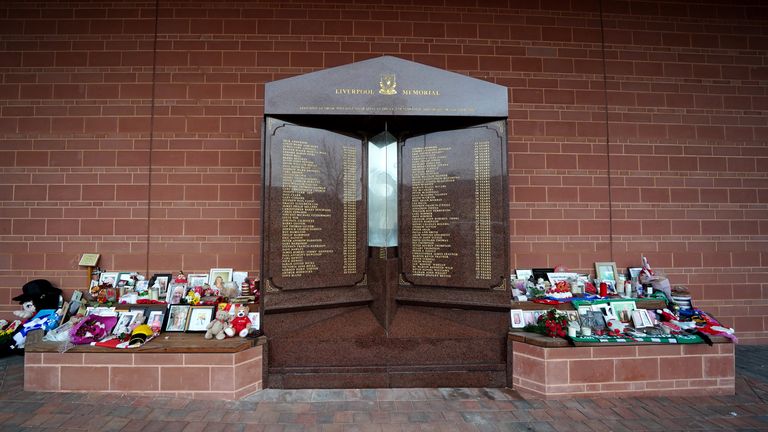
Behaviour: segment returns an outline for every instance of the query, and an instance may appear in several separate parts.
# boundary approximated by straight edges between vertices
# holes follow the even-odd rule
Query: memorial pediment
[[[503,118],[508,114],[507,88],[478,79],[390,56],[385,56],[267,83],[265,89],[265,115],[380,115],[490,117]]]

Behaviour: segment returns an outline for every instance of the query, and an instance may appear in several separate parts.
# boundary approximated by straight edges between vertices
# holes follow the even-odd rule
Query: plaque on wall
[[[363,167],[363,147],[360,139],[324,130],[273,121],[268,127],[269,150],[265,170],[267,179],[264,235],[267,241],[264,275],[274,287],[281,289],[322,288],[354,285],[363,279],[367,253],[364,194],[362,179]]]
[[[409,138],[404,143],[401,151],[402,159],[401,210],[400,214],[402,270],[404,281],[417,285],[469,288],[491,288],[499,286],[505,280],[506,246],[504,170],[504,124],[500,121],[472,128],[432,133]]]

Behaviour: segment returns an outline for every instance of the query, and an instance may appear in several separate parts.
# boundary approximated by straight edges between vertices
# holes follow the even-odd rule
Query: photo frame
[[[243,282],[248,278],[248,274],[247,272],[237,271],[233,271],[231,280],[235,282],[237,287],[240,287]]]
[[[525,323],[522,309],[511,309],[510,312],[511,324],[512,328],[521,328],[525,327]]]
[[[188,322],[186,331],[191,332],[205,332],[209,323],[214,319],[215,307],[211,306],[194,306],[190,309]]]
[[[642,270],[642,267],[627,267],[627,271],[629,275],[631,280],[636,280],[639,276]]]
[[[194,274],[190,274],[187,276],[188,282],[188,286],[193,287],[201,287],[208,283],[209,279],[209,274],[196,273]]]
[[[158,332],[163,329],[166,312],[165,308],[161,310],[150,310],[147,319],[146,323],[154,330],[152,331]]]
[[[516,269],[516,279],[528,280],[532,275],[533,274],[532,269]]]
[[[579,314],[577,310],[568,310],[566,311],[565,311],[567,316],[568,322],[571,322],[580,323],[579,316]]]
[[[592,328],[596,330],[606,330],[606,322],[605,317],[601,311],[594,311],[594,310],[590,312]]]
[[[592,311],[598,311],[602,314],[605,321],[606,322],[612,319],[618,319],[613,309],[609,303],[601,303],[599,304],[595,304],[591,306]]]
[[[115,287],[119,276],[119,272],[102,272],[99,277],[99,285],[109,284]]]
[[[187,290],[187,285],[182,283],[171,283],[167,291],[165,299],[169,305],[180,304],[182,299],[186,296]]]
[[[595,262],[595,278],[601,280],[601,281],[606,280],[614,281],[614,283],[619,280],[619,276],[617,271],[616,262]]]
[[[232,280],[233,270],[232,268],[211,268],[209,274],[209,285],[220,293],[223,288],[223,284]]]
[[[142,313],[139,311],[123,311],[119,313],[117,322],[114,327],[112,333],[114,335],[119,335],[123,328],[130,329],[132,325],[138,318],[137,317]]]
[[[138,312],[141,314],[142,320],[142,324],[145,322],[147,317],[148,317],[149,309],[147,306],[131,306],[129,310],[132,312]]]
[[[188,305],[170,305],[168,311],[168,319],[166,324],[165,331],[172,332],[182,332],[186,330],[189,313],[191,307]]]
[[[554,272],[554,268],[534,268],[533,270],[532,268],[532,273],[535,283],[540,278],[544,280],[548,280],[548,273],[552,273]]]
[[[624,300],[622,301],[612,301],[611,303],[614,312],[618,320],[625,323],[632,322],[632,312],[637,309],[635,300]]]
[[[130,284],[132,273],[130,272],[122,272],[118,274],[117,281],[116,279],[117,285],[115,286],[128,286],[132,285]]]
[[[642,328],[653,327],[653,324],[648,314],[647,310],[643,309],[637,309],[632,312],[632,320],[634,328]]]
[[[148,284],[150,288],[154,286],[156,282],[159,285],[158,298],[165,298],[167,294],[168,288],[172,279],[172,275],[169,273],[164,273],[162,274],[154,274],[150,280]]]
[[[525,325],[535,325],[537,320],[537,315],[536,317],[535,311],[523,311],[523,320]]]
[[[248,317],[251,321],[251,326],[256,332],[260,331],[260,312],[248,312]]]

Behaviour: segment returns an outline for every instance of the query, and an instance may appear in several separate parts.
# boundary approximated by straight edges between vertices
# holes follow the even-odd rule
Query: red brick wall
[[[218,266],[256,271],[259,259],[260,126],[265,82],[388,53],[494,82],[510,87],[510,225],[513,268],[562,265],[581,271],[592,270],[594,261],[616,261],[619,267],[636,266],[642,253],[675,284],[687,285],[701,302],[747,338],[768,340],[768,217],[767,139],[768,135],[768,11],[757,2],[604,2],[605,46],[602,42],[598,1],[457,1],[356,3],[348,2],[159,3],[156,77],[153,73],[154,2],[4,2],[0,11],[0,175],[0,241],[0,303],[11,309],[10,294],[31,277],[46,277],[72,290],[86,283],[76,261],[82,252],[100,252],[104,268],[145,271],[199,271]],[[607,86],[610,164],[607,157],[604,82]],[[153,81],[155,85],[155,118],[150,121]]]

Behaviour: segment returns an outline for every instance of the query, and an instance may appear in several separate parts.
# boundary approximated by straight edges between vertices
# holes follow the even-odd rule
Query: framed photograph
[[[606,322],[612,319],[617,319],[617,318],[613,309],[609,303],[602,303],[600,304],[595,304],[591,306],[592,311],[598,311],[602,314],[604,319]]]
[[[154,274],[148,284],[151,289],[156,283],[159,287],[158,296],[161,299],[166,297],[169,285],[172,280],[172,274]]]
[[[234,281],[238,287],[240,287],[243,281],[248,277],[248,273],[246,272],[234,271],[232,274],[232,281]]]
[[[615,282],[619,280],[618,274],[615,262],[595,262],[596,279],[598,279],[602,281],[606,281],[610,280]]]
[[[510,309],[511,324],[512,328],[521,328],[525,327],[523,312],[521,309]]]
[[[568,321],[569,322],[574,322],[578,324],[580,323],[579,318],[579,314],[577,310],[567,310],[566,313]]]
[[[260,329],[260,312],[248,312],[248,317],[251,321],[251,325],[254,330],[259,331]]]
[[[535,311],[523,311],[523,320],[525,325],[535,325],[537,320],[537,317]]]
[[[183,297],[185,297],[187,290],[187,285],[182,283],[172,283],[167,291],[165,299],[168,304],[171,305],[180,304]]]
[[[652,327],[653,324],[648,314],[647,310],[643,309],[637,309],[632,312],[632,320],[634,328],[641,328]]]
[[[232,280],[233,269],[221,268],[211,268],[209,275],[209,285],[219,292],[224,288],[224,283],[228,282]]]
[[[627,267],[627,271],[629,275],[631,280],[636,280],[639,276],[642,270],[642,267]]]
[[[153,310],[149,311],[149,314],[146,322],[155,332],[159,332],[163,327],[166,310]]]
[[[190,274],[187,276],[188,280],[188,285],[191,287],[201,287],[208,283],[209,279],[209,274],[203,274],[197,273],[195,274]]]
[[[606,330],[606,322],[605,317],[601,311],[590,311],[592,328],[596,330]]]
[[[614,312],[617,318],[622,322],[627,323],[632,321],[632,313],[636,308],[636,302],[633,300],[627,300],[623,301],[612,301],[611,303]]]
[[[533,274],[531,269],[516,269],[516,278],[519,279],[528,280],[532,275]]]
[[[548,273],[552,273],[554,272],[554,268],[533,268],[532,271],[534,282],[538,281],[539,277],[545,281],[549,280],[548,279]]]
[[[101,316],[112,316],[117,317],[119,312],[116,312],[114,307],[97,307],[87,306],[84,316],[93,314]]]
[[[165,331],[174,332],[182,332],[186,330],[187,323],[190,309],[190,305],[170,305],[168,311],[168,318]]]
[[[592,308],[590,304],[586,304],[578,306],[577,310],[579,315],[582,315],[592,311]]]
[[[130,286],[132,281],[131,278],[132,273],[128,272],[120,272],[117,278],[117,286]]]
[[[142,312],[136,311],[124,311],[119,314],[118,320],[113,330],[112,335],[119,335],[123,330],[130,329],[133,323]]]
[[[140,313],[141,320],[141,324],[145,323],[146,319],[148,316],[149,312],[149,308],[145,306],[131,306],[129,310],[132,312],[136,312]]]
[[[118,272],[102,272],[99,277],[99,285],[101,285],[108,284],[112,286],[116,286],[119,274]]]
[[[187,331],[192,332],[205,332],[207,326],[214,317],[215,307],[211,306],[194,306],[190,308],[188,324],[187,327]]]

